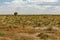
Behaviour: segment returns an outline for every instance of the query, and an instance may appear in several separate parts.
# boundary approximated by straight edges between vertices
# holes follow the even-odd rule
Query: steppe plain
[[[0,40],[60,40],[60,15],[0,15]]]

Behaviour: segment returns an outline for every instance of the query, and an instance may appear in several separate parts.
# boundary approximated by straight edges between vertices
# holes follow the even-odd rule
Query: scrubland
[[[0,15],[0,40],[60,40],[60,15]]]

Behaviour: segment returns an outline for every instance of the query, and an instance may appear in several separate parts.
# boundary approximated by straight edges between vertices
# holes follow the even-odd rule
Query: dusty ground
[[[60,16],[58,15],[24,15],[26,16],[22,15],[16,15],[18,16],[10,15],[1,15],[0,18],[0,40],[60,40]]]

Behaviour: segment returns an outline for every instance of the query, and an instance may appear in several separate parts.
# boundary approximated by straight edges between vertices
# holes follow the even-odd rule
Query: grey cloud
[[[60,2],[44,2],[40,4],[36,4],[38,5],[45,6],[60,6]]]

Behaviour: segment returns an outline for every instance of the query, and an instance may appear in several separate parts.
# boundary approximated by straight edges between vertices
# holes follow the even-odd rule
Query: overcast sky
[[[0,14],[13,14],[14,12],[18,12],[20,14],[60,14],[60,0],[0,0]]]

